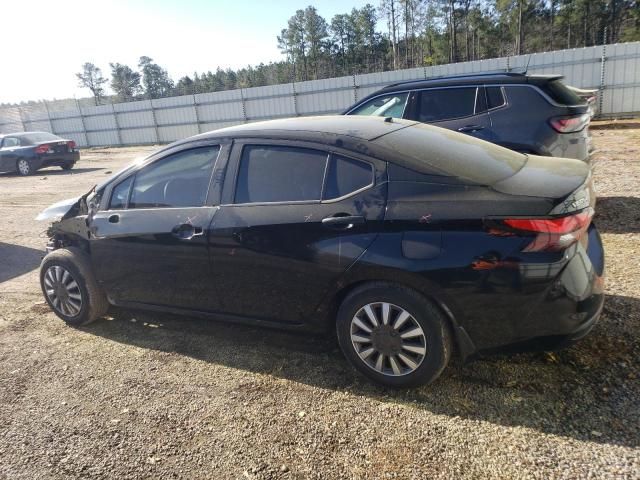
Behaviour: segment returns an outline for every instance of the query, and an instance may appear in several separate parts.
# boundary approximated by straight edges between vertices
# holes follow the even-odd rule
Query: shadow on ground
[[[92,167],[74,168],[71,170],[63,170],[58,167],[53,167],[46,169],[38,170],[30,176],[37,177],[48,176],[71,175],[91,172],[105,169],[105,167]],[[5,173],[0,173],[0,177],[12,177],[23,178],[15,172],[3,172]]]
[[[0,242],[0,283],[22,275],[35,269],[39,266],[41,260],[44,255],[44,250],[40,250],[13,244]]]
[[[590,335],[571,348],[555,353],[534,353],[486,357],[464,365],[454,360],[442,377],[432,385],[409,391],[394,391],[375,386],[354,372],[347,364],[331,336],[322,337],[260,329],[169,315],[115,309],[110,320],[100,321],[85,327],[85,331],[110,340],[148,349],[188,356],[202,361],[269,375],[323,388],[348,391],[389,403],[397,403],[443,415],[490,422],[507,426],[519,426],[586,441],[632,446],[640,444],[634,425],[640,420],[640,405],[637,401],[637,366],[640,299],[609,295],[603,318]],[[624,330],[634,332],[632,336],[622,333],[616,322],[631,322]]]
[[[600,232],[605,233],[613,233],[617,234],[626,233],[636,233],[640,232],[640,197],[598,197],[596,205],[596,211],[595,222]]]

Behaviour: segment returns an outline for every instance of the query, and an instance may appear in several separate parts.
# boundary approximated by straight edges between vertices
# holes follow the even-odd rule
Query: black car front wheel
[[[33,173],[33,169],[31,165],[28,160],[22,158],[17,160],[16,165],[16,169],[19,174],[23,176],[27,176]]]
[[[108,308],[108,302],[104,293],[98,285],[91,269],[88,257],[82,250],[73,247],[54,250],[43,259],[40,271],[40,282],[45,299],[56,315],[70,325],[75,326],[85,325],[104,315]]]
[[[408,388],[430,383],[440,375],[448,363],[452,348],[451,334],[447,320],[437,307],[419,293],[399,285],[384,283],[373,283],[358,288],[346,297],[339,309],[337,319],[337,335],[340,346],[346,357],[355,368],[369,378],[382,385],[398,388]]]

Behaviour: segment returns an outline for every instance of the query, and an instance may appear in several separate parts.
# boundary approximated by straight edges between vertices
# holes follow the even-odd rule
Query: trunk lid
[[[595,206],[595,195],[592,184],[590,167],[585,163],[579,160],[528,155],[526,162],[520,170],[513,175],[492,185],[493,189],[502,193],[519,196],[542,197],[552,201],[554,208],[549,214],[563,214]]]

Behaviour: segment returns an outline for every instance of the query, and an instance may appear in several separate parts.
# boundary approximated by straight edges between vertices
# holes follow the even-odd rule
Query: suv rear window
[[[580,97],[566,86],[560,79],[556,79],[543,84],[539,87],[554,101],[562,105],[582,105],[586,104],[586,101]]]
[[[486,93],[488,109],[492,109],[497,108],[502,106],[506,103],[502,87],[486,87]]]

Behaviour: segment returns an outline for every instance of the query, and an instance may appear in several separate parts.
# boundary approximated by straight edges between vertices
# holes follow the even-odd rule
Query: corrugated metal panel
[[[121,132],[121,136],[123,144],[127,145],[144,144],[151,144],[160,143],[156,137],[156,132],[154,128],[136,128],[138,129],[122,130]]]
[[[91,146],[102,146],[121,145],[116,131],[104,131],[102,132],[91,132],[87,133],[88,140]]]
[[[602,95],[602,114],[616,114],[640,111],[640,42],[590,47],[395,71],[391,71],[237,90],[190,95],[109,105],[94,106],[91,99],[54,101],[0,109],[0,133],[28,130],[51,130],[74,139],[80,145],[118,145],[118,127],[124,144],[167,142],[197,133],[245,122],[285,116],[337,113],[385,85],[397,82],[458,74],[528,68],[530,73],[565,75],[566,83],[583,88],[600,88],[603,47],[606,54],[604,88]],[[82,105],[82,118],[77,105]]]

